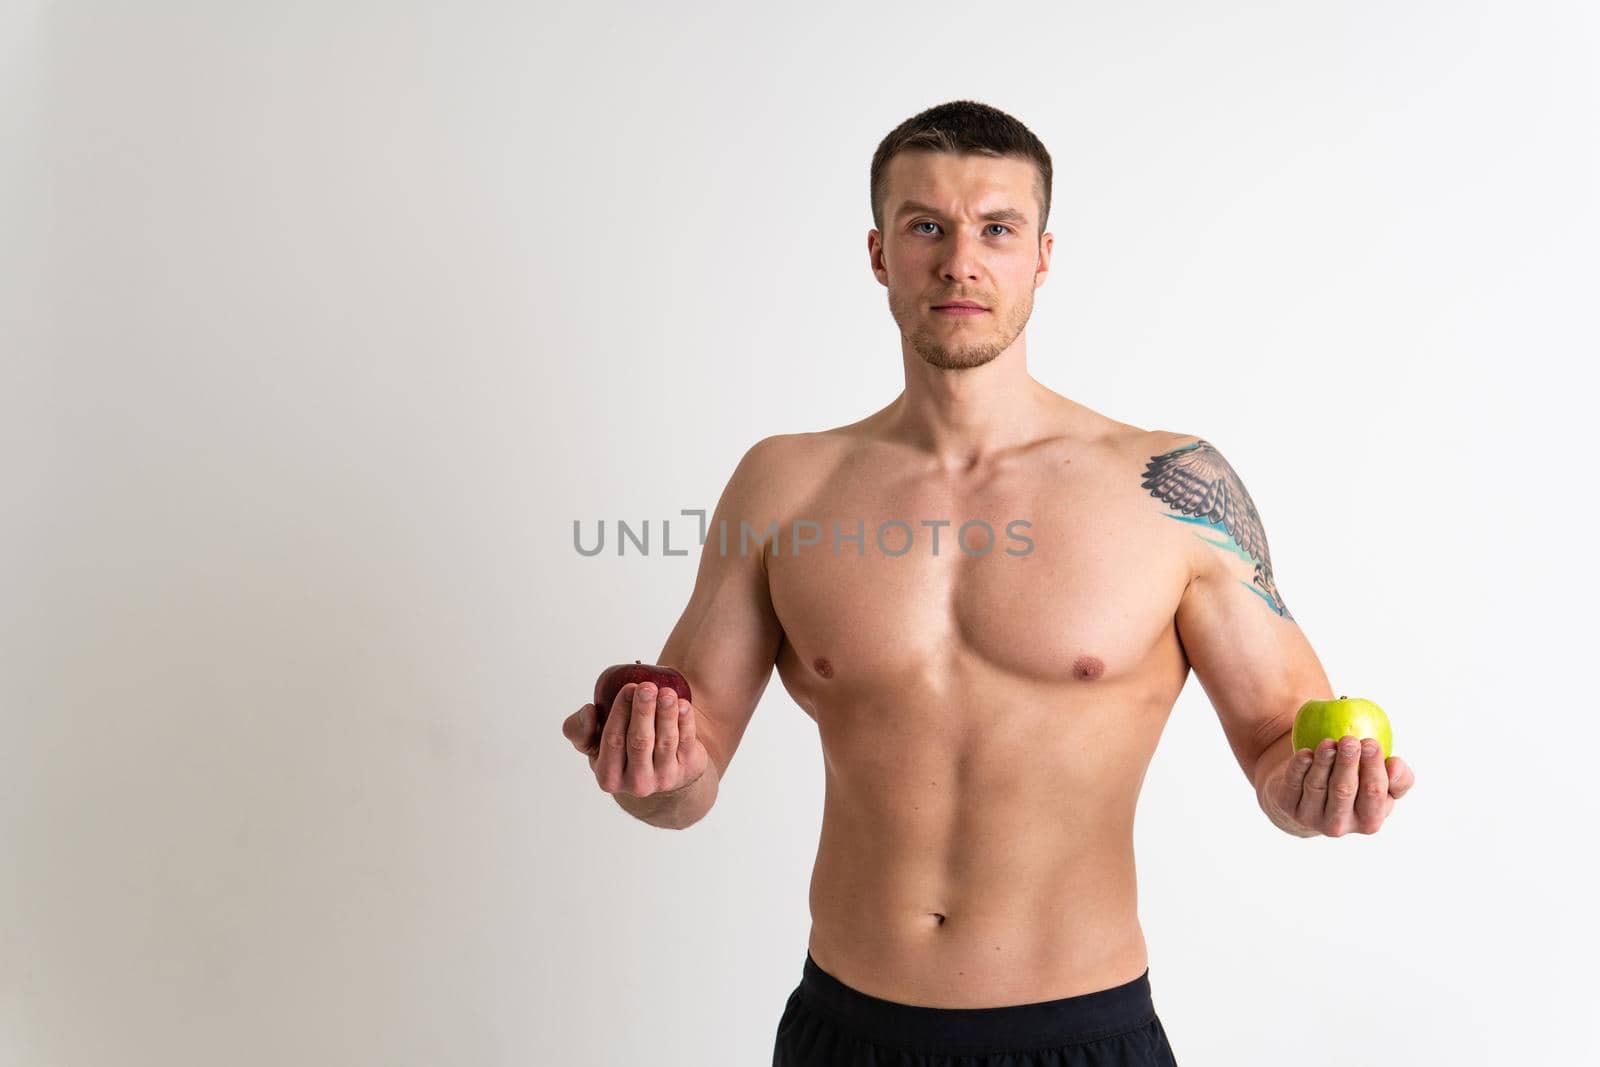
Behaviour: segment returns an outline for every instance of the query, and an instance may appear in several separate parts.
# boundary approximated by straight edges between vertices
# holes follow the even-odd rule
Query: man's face
[[[888,290],[890,310],[906,341],[931,367],[961,369],[982,366],[1008,349],[1024,329],[1033,308],[1033,292],[1046,276],[1053,235],[1037,238],[1040,205],[1036,195],[1037,170],[1030,160],[912,150],[890,160],[882,232],[873,229],[868,237],[874,272]],[[957,314],[937,309],[941,305],[966,299],[987,309],[975,314]]]

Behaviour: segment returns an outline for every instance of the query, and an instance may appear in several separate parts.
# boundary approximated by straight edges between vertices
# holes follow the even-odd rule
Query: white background
[[[1031,373],[1058,392],[1132,424],[1206,435],[1231,458],[1264,515],[1280,586],[1340,691],[1380,701],[1419,783],[1378,835],[1298,841],[1263,818],[1196,680],[1186,687],[1149,772],[1137,826],[1141,909],[1157,1006],[1182,1064],[1573,1062],[1594,1053],[1594,790],[1592,365],[1597,347],[1597,18],[1591,5],[1549,2],[1057,3],[1025,5],[698,5],[15,3],[0,8],[0,1057],[5,1065],[557,1064],[762,1065],[803,961],[823,776],[816,730],[774,681],[709,816],[686,833],[654,830],[623,815],[558,731],[607,663],[655,657],[691,589],[696,557],[579,557],[571,527],[711,508],[741,452],[760,437],[852,422],[900,390],[899,338],[867,259],[868,165],[877,142],[905,117],[947,99],[977,98],[1028,123],[1054,155],[1054,267],[1028,327]]]

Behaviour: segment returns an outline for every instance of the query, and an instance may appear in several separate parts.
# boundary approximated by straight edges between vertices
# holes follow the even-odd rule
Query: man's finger
[[[655,746],[655,720],[657,687],[653,683],[645,682],[636,686],[632,704],[631,723],[627,731],[626,762],[623,772],[624,788],[634,795],[647,795],[654,791],[653,751]]]
[[[689,701],[680,701],[679,740],[679,758],[681,763],[685,753],[691,751],[698,741],[695,710]]]
[[[614,793],[620,789],[625,762],[626,733],[630,717],[628,711],[632,704],[634,683],[627,683],[618,694],[608,715],[599,742],[600,749],[596,767],[597,779],[603,791]]]
[[[657,782],[674,780],[677,771],[679,736],[679,704],[676,699],[675,691],[670,688],[663,688],[659,693],[656,703],[653,767]]]
[[[1285,784],[1288,794],[1292,797],[1298,798],[1301,793],[1304,782],[1313,763],[1314,750],[1308,748],[1297,750],[1288,763],[1285,773]]]
[[[589,703],[582,711],[584,727],[585,752],[597,757],[601,750],[600,740],[601,730],[598,707]]]
[[[1414,784],[1415,779],[1414,772],[1400,757],[1392,756],[1386,761],[1389,785],[1389,794],[1393,799],[1398,799],[1405,795]]]
[[[1356,737],[1346,734],[1339,742],[1328,791],[1324,833],[1331,837],[1341,836],[1354,826],[1354,802],[1359,789],[1359,770],[1360,742]]]
[[[1367,738],[1362,740],[1358,793],[1355,806],[1356,827],[1359,832],[1367,834],[1375,833],[1381,826],[1388,814],[1393,802],[1389,795],[1389,782],[1380,747],[1374,739]]]
[[[1278,808],[1291,818],[1298,811],[1303,794],[1303,785],[1314,760],[1314,749],[1299,749],[1292,754],[1284,770],[1282,779],[1274,785],[1268,785],[1273,789]]]
[[[1333,758],[1337,745],[1335,741],[1326,738],[1319,741],[1314,753],[1314,758],[1303,783],[1300,805],[1295,814],[1295,819],[1303,825],[1320,829],[1324,824],[1329,779],[1333,765]]]
[[[563,723],[563,734],[581,751],[589,751],[593,749],[592,738],[594,730],[593,717],[590,713],[592,705],[586,704]]]

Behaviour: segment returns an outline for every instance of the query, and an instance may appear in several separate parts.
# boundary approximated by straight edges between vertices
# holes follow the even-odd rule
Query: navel
[[[1105,668],[1103,661],[1093,655],[1083,655],[1076,660],[1073,666],[1073,674],[1076,679],[1093,681],[1103,675]]]
[[[833,666],[827,658],[823,657],[817,657],[813,663],[814,670],[823,678],[832,678],[834,671]]]

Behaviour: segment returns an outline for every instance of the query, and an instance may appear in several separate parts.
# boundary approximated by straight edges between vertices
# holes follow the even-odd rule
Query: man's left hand
[[[1266,799],[1276,810],[1315,835],[1341,837],[1347,833],[1376,834],[1399,799],[1414,786],[1415,777],[1410,767],[1396,755],[1384,760],[1376,740],[1345,735],[1338,743],[1325,737],[1315,749],[1299,749],[1276,777],[1265,785]]]

